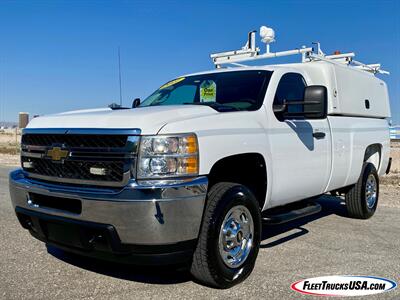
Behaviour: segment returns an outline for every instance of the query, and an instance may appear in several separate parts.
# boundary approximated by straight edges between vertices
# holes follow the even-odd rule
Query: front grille
[[[101,162],[75,161],[69,161],[67,160],[62,163],[55,163],[50,160],[37,158],[31,158],[31,162],[33,163],[34,167],[34,173],[40,174],[45,176],[49,176],[61,178],[80,179],[91,180],[95,181],[96,180],[115,182],[123,181],[123,167],[124,163],[123,161]],[[95,175],[89,172],[91,167],[102,168],[108,170],[107,174],[103,175]]]
[[[124,185],[131,176],[136,155],[139,136],[134,136],[111,134],[100,135],[86,134],[38,134],[31,133],[22,135],[21,150],[21,160],[23,169],[32,177],[40,180],[53,181],[75,184],[120,186]],[[62,157],[55,156],[51,153],[55,150],[64,152]],[[100,169],[100,173],[94,171]]]
[[[99,147],[108,148],[108,147],[112,148],[125,147],[127,139],[127,135],[110,135],[106,136],[92,135],[72,135],[54,134],[50,135],[42,134],[27,134],[22,136],[22,144],[31,145],[43,146],[47,146],[55,144],[65,144],[71,147],[86,147],[95,148]]]

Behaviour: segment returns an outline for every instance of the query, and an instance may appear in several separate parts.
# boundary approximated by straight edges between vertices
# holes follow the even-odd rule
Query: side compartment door
[[[285,117],[283,113],[273,113],[273,107],[268,107],[272,112],[269,119],[268,133],[269,143],[271,148],[272,164],[272,187],[271,200],[273,206],[281,205],[324,193],[329,179],[331,167],[331,140],[329,124],[327,119],[307,119],[301,114],[304,110],[304,106],[300,104],[286,106],[289,113],[296,113],[295,117]],[[277,86],[273,103],[273,106],[282,104],[286,101],[302,101],[304,97],[304,90],[307,84],[301,73],[290,72],[282,75]]]

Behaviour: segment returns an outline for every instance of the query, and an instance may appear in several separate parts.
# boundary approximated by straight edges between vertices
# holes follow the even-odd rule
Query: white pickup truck
[[[378,204],[379,177],[389,170],[389,126],[390,109],[386,84],[374,75],[381,71],[379,65],[367,65],[356,62],[352,53],[330,55],[308,48],[273,53],[268,50],[263,54],[255,47],[253,31],[246,46],[240,50],[211,55],[217,70],[179,77],[165,84],[142,102],[135,100],[133,108],[118,107],[77,111],[39,117],[32,120],[23,132],[21,147],[21,168],[10,173],[10,190],[12,202],[21,225],[39,240],[67,251],[102,258],[143,264],[189,262],[191,272],[196,279],[209,286],[227,288],[245,279],[252,271],[258,253],[263,222],[271,224],[284,222],[319,211],[320,204],[304,200],[329,192],[344,194],[349,217],[367,219],[373,215]],[[290,54],[303,54],[302,63],[255,66],[243,66],[243,61],[280,56]],[[233,68],[222,68],[226,64],[240,65]]]

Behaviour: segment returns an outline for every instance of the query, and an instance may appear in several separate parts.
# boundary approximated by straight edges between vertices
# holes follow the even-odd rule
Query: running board
[[[262,216],[262,219],[264,223],[271,224],[280,224],[284,223],[300,218],[317,213],[321,212],[321,205],[317,203],[313,202],[310,202],[304,207],[292,210],[285,212],[274,214],[266,214]]]

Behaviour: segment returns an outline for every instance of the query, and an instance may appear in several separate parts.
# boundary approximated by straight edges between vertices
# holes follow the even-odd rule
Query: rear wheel
[[[377,207],[379,195],[379,178],[376,170],[373,164],[367,162],[363,167],[361,175],[358,181],[346,194],[346,203],[348,212],[350,217],[361,219],[367,219],[371,217],[375,212]]]
[[[207,204],[200,233],[197,247],[195,251],[191,268],[191,272],[194,277],[201,282],[207,285],[219,288],[228,288],[242,281],[249,276],[253,269],[258,254],[261,232],[261,217],[258,203],[251,191],[244,186],[239,184],[222,182],[215,184],[209,191]]]

